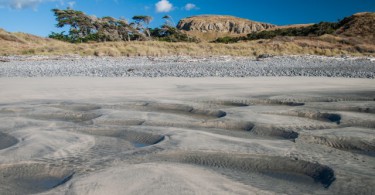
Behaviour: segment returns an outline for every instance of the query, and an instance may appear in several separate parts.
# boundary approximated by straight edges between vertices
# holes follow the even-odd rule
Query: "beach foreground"
[[[20,194],[31,193],[54,194],[279,194],[372,194],[375,190],[375,116],[375,83],[374,79],[305,77],[207,78],[105,78],[91,77],[7,78],[0,78],[0,194]]]

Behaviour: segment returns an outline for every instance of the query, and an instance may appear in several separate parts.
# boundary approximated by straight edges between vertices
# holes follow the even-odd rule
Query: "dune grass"
[[[375,52],[375,48],[373,44],[365,44],[365,42],[354,42],[349,39],[346,39],[328,35],[324,35],[320,37],[314,38],[280,37],[270,40],[260,40],[243,42],[231,44],[200,42],[202,43],[182,43],[184,42],[173,43],[157,41],[108,42],[96,43],[85,43],[73,44],[47,38],[40,37],[23,33],[10,33],[0,29],[0,55],[68,55],[77,54],[83,56],[165,56],[178,55],[201,56],[218,56],[222,55],[239,56],[257,56],[262,54],[279,55],[300,55],[307,54],[331,56],[345,55],[362,56],[367,55],[374,56]]]

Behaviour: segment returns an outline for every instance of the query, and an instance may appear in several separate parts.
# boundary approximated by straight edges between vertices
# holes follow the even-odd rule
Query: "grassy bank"
[[[229,55],[234,56],[257,56],[262,54],[281,55],[298,55],[309,54],[331,56],[343,55],[364,56],[374,56],[375,50],[374,45],[360,43],[355,45],[342,38],[326,35],[314,38],[286,37],[281,37],[270,40],[263,40],[249,41],[231,44],[200,42],[202,43],[173,43],[157,41],[108,42],[96,43],[84,43],[74,44],[46,38],[43,38],[23,33],[10,33],[0,29],[0,55],[59,55],[76,54],[84,56],[94,55],[95,56],[161,56],[178,55],[201,56]]]

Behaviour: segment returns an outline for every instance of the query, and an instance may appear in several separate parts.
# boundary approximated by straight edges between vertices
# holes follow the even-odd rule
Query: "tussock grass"
[[[357,56],[366,55],[370,55],[374,56],[375,48],[374,44],[365,44],[363,41],[353,45],[349,44],[350,40],[327,35],[316,38],[304,38],[282,37],[271,40],[260,40],[236,43],[234,44],[210,43],[205,42],[197,43],[186,43],[182,42],[174,43],[155,41],[112,42],[96,43],[85,43],[73,44],[47,38],[43,38],[23,33],[9,33],[0,29],[0,55],[65,55],[76,54],[84,56],[92,55],[93,56],[163,56],[178,55],[201,56],[217,56],[221,55],[242,56],[257,56],[261,54],[280,55],[297,55],[310,54],[331,56],[344,55],[352,55]]]
[[[239,34],[233,33],[215,32],[206,32],[204,33],[196,31],[183,31],[185,30],[181,31],[186,34],[190,37],[193,37],[198,39],[199,41],[204,42],[211,42],[216,40],[221,37],[242,37],[248,35],[245,33]]]

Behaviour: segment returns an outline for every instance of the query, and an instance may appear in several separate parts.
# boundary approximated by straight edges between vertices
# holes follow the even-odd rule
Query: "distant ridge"
[[[218,15],[201,15],[197,16],[193,16],[180,20],[177,26],[178,30],[190,31],[205,32],[218,33],[241,34],[247,34],[252,32],[256,32],[276,27],[276,25],[266,23],[262,23],[249,20],[232,16]]]

